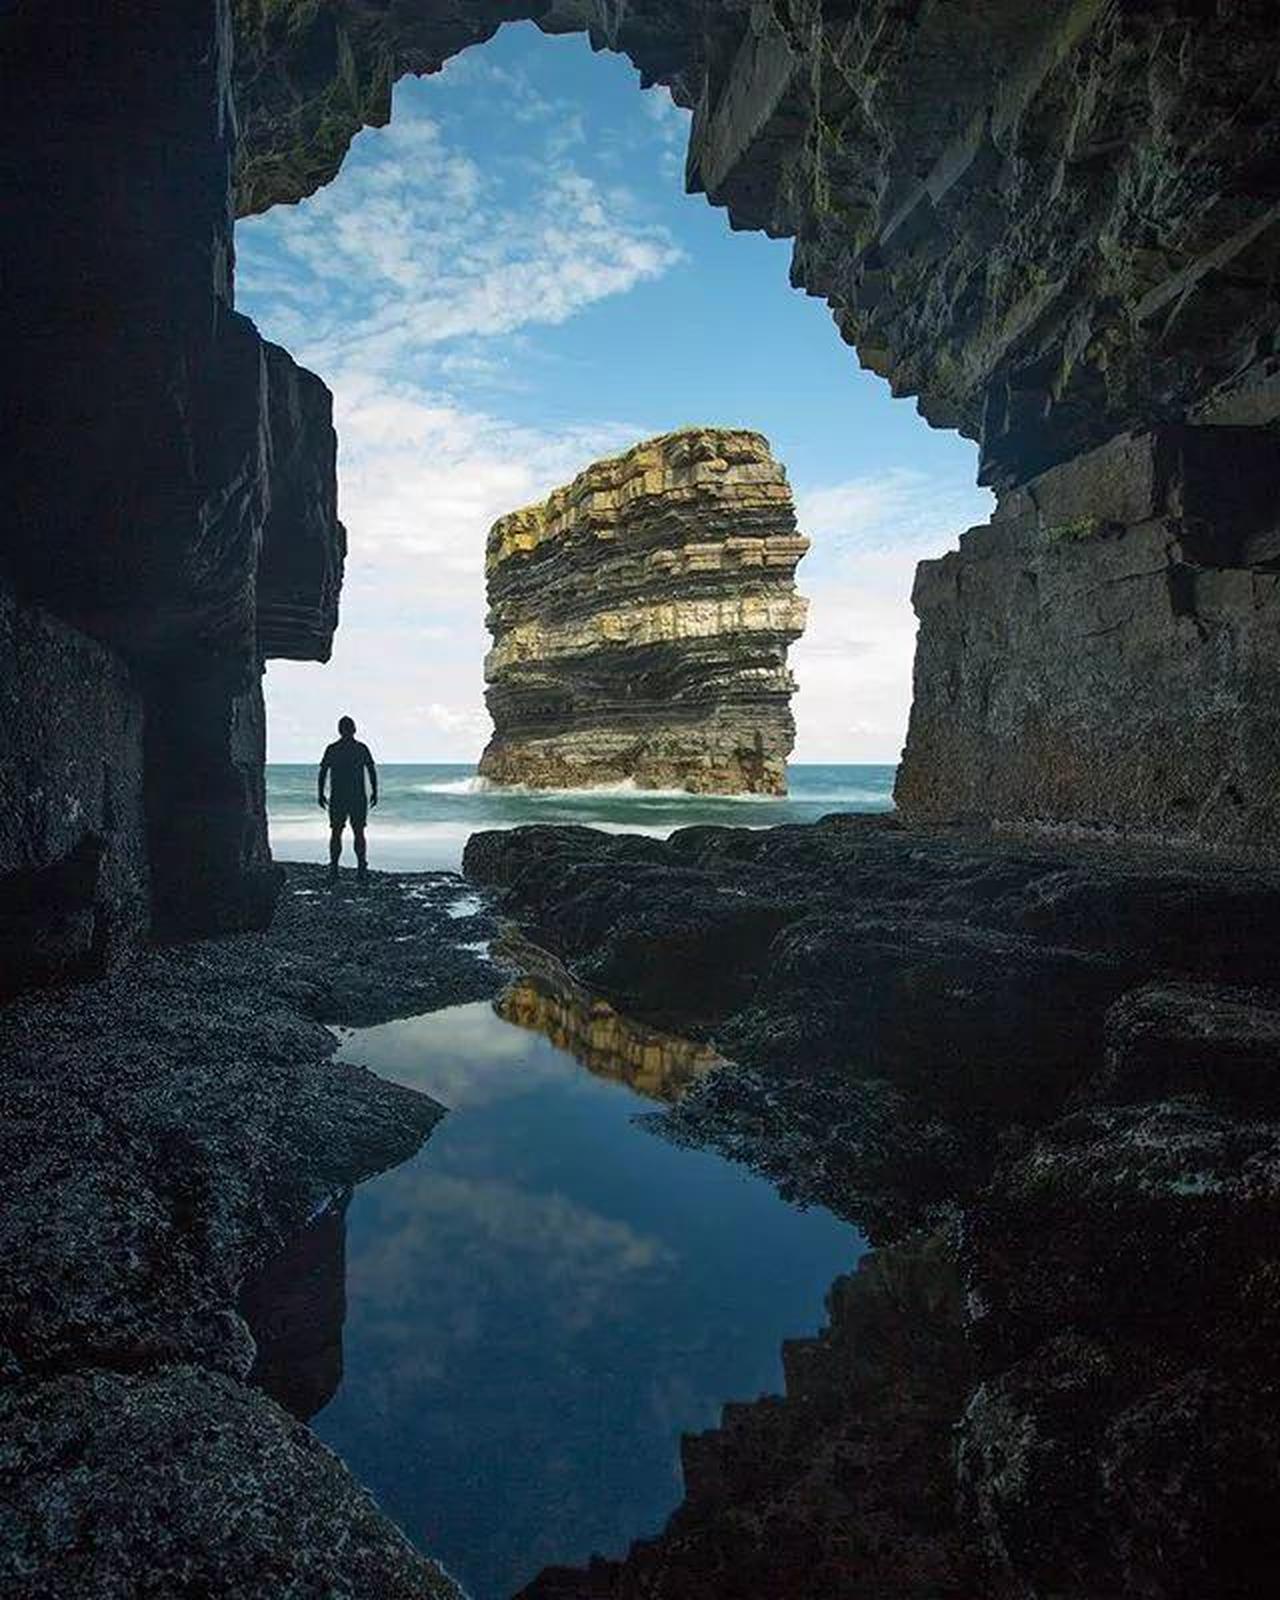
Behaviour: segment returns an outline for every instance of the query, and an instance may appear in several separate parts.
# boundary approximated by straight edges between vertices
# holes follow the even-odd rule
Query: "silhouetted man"
[[[322,808],[328,806],[330,822],[330,883],[336,883],[343,844],[343,831],[348,820],[351,826],[358,869],[358,883],[367,882],[367,855],[365,831],[367,808],[377,804],[377,772],[371,753],[365,744],[355,739],[356,725],[351,716],[343,716],[338,723],[339,739],[326,748],[318,772],[318,803]],[[369,775],[369,792],[366,800],[365,772]],[[329,782],[329,797],[326,801],[326,778]]]

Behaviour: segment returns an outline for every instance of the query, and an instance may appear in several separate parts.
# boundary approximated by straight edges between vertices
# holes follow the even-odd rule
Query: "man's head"
[[[340,718],[337,726],[340,736],[347,738],[353,737],[356,731],[356,725],[354,721],[350,716],[345,715]]]

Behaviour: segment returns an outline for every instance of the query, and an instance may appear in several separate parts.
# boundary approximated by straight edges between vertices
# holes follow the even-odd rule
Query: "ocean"
[[[467,838],[476,831],[535,823],[575,823],[612,831],[665,837],[678,828],[699,823],[758,827],[813,821],[831,812],[881,812],[891,809],[895,765],[792,765],[788,772],[790,793],[784,798],[700,796],[682,792],[640,790],[627,786],[571,791],[541,791],[495,787],[477,776],[474,765],[435,763],[380,765],[380,801],[368,825],[370,867],[387,870],[458,870]],[[273,853],[279,860],[327,860],[327,821],[316,803],[316,766],[274,763],[267,766],[267,799]],[[353,863],[348,833],[344,864]]]

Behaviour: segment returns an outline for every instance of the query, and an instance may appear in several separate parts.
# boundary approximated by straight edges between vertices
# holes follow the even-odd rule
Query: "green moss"
[[[1044,529],[1049,544],[1074,543],[1098,537],[1107,532],[1111,525],[1108,519],[1093,515],[1085,515],[1066,521],[1049,525]]]

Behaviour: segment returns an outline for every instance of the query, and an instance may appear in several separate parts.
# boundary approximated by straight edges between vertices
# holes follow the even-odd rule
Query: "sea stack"
[[[650,439],[617,456],[596,462],[543,501],[500,518],[489,531],[486,557],[488,625],[494,641],[485,668],[494,733],[480,762],[480,774],[499,783],[554,789],[629,782],[646,789],[675,788],[704,793],[786,793],[785,761],[795,739],[787,648],[803,631],[808,603],[795,590],[794,571],[809,542],[798,531],[785,471],[760,433],[739,429],[689,428]]]

